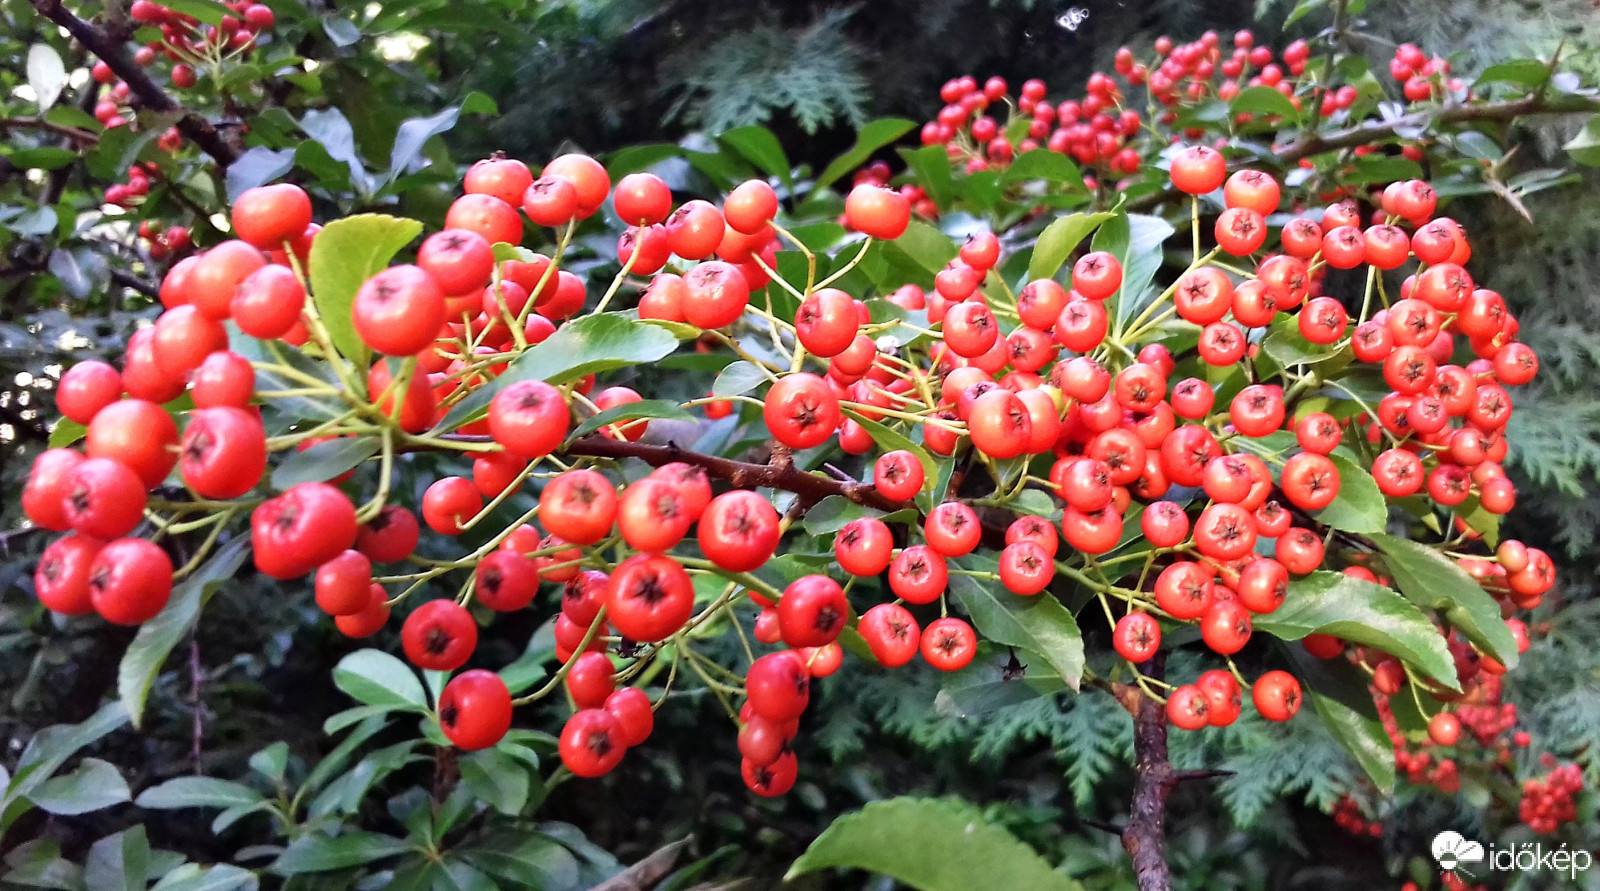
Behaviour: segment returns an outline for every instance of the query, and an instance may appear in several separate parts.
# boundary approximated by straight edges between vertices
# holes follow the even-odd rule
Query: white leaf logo
[[[1446,831],[1438,834],[1431,843],[1431,853],[1440,866],[1447,871],[1454,870],[1462,863],[1480,862],[1484,859],[1485,853],[1483,845],[1479,842],[1468,840],[1458,832]]]

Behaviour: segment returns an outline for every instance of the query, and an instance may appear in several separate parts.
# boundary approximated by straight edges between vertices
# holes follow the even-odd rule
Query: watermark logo
[[[1438,834],[1431,843],[1431,851],[1434,858],[1445,871],[1455,871],[1461,868],[1462,864],[1483,862],[1485,855],[1484,846],[1479,842],[1468,840],[1458,832],[1445,831]]]
[[[1569,849],[1565,844],[1550,848],[1541,843],[1523,843],[1507,846],[1485,845],[1454,831],[1444,831],[1435,836],[1430,846],[1432,856],[1443,870],[1473,877],[1475,872],[1484,870],[1498,872],[1542,872],[1565,873],[1575,882],[1578,873],[1590,870],[1594,857],[1589,851]]]

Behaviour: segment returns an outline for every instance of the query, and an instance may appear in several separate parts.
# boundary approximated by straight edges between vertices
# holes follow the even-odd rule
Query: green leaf
[[[813,189],[820,190],[861,166],[879,149],[903,136],[916,126],[915,122],[902,118],[883,118],[868,122],[860,128],[854,145],[846,152],[833,160],[814,181]]]
[[[41,111],[45,111],[51,108],[59,97],[66,80],[66,70],[60,55],[51,46],[44,44],[33,44],[28,50],[26,64],[26,72],[28,84],[35,94],[36,101]]]
[[[295,153],[290,149],[273,149],[257,146],[246,150],[227,170],[225,180],[226,193],[230,202],[236,200],[244,191],[266,184],[287,174],[294,167]]]
[[[301,482],[325,482],[355,468],[381,450],[382,441],[379,436],[340,437],[313,445],[303,451],[292,452],[271,474],[271,485],[274,490],[283,491]]]
[[[1298,365],[1319,363],[1340,355],[1344,351],[1336,344],[1314,344],[1304,338],[1298,329],[1298,316],[1285,314],[1275,321],[1261,344],[1262,350],[1283,368],[1287,369]]]
[[[42,147],[31,149],[24,149],[11,152],[5,155],[14,167],[25,169],[54,170],[71,163],[79,157],[77,151],[56,147]]]
[[[131,796],[129,788],[116,766],[100,759],[85,758],[77,770],[70,774],[55,776],[41,783],[37,789],[28,796],[29,800],[44,811],[59,816],[79,815],[128,801]]]
[[[1230,103],[1229,108],[1231,116],[1243,113],[1277,115],[1291,121],[1298,119],[1299,113],[1290,100],[1273,87],[1262,85],[1243,89]]]
[[[174,589],[167,605],[155,618],[143,624],[119,663],[117,681],[118,697],[136,728],[141,726],[143,709],[151,687],[173,648],[192,632],[204,603],[222,583],[235,577],[249,552],[250,538],[240,534],[221,548]]]
[[[1095,235],[1092,246],[1094,250],[1105,250],[1117,257],[1123,269],[1123,285],[1107,300],[1115,305],[1115,317],[1119,327],[1144,308],[1148,291],[1163,262],[1163,245],[1175,232],[1174,227],[1162,218],[1143,214],[1118,214],[1101,226]]]
[[[422,684],[412,669],[399,659],[383,651],[374,649],[362,649],[347,655],[335,666],[333,676],[335,685],[349,696],[366,704],[406,710],[426,712],[428,707]]]
[[[273,873],[284,876],[327,871],[365,865],[403,853],[412,848],[405,840],[370,832],[354,831],[335,838],[315,831],[292,842],[269,867]]]
[[[1396,776],[1393,745],[1378,714],[1367,684],[1367,678],[1355,665],[1343,659],[1319,660],[1307,653],[1303,647],[1290,644],[1282,647],[1303,687],[1304,694],[1333,736],[1354,758],[1383,795],[1393,794]]]
[[[1587,120],[1582,130],[1572,139],[1564,144],[1563,148],[1576,163],[1586,166],[1595,167],[1600,166],[1600,114],[1594,114]]]
[[[85,437],[87,430],[86,426],[62,417],[57,421],[50,434],[48,444],[48,448],[62,448],[77,442]]]
[[[1286,29],[1305,16],[1327,5],[1328,0],[1299,0],[1286,19],[1283,27]]]
[[[223,808],[254,805],[265,800],[260,793],[243,784],[213,777],[185,776],[172,779],[146,789],[136,799],[135,804],[142,808],[166,810],[194,807]]]
[[[213,25],[221,25],[224,18],[234,14],[230,9],[215,0],[178,0],[178,2],[164,5],[177,12],[192,16],[202,22]]]
[[[577,888],[579,881],[579,864],[572,852],[557,842],[537,834],[499,830],[457,850],[463,858],[484,872],[504,880],[508,887],[527,888]]]
[[[884,251],[897,254],[930,273],[936,273],[958,255],[959,247],[946,235],[933,226],[913,218],[904,234],[899,238],[884,244]]]
[[[517,816],[528,802],[530,779],[526,766],[510,756],[494,749],[485,749],[463,757],[459,763],[462,778],[477,798],[505,815]]]
[[[1041,232],[1029,261],[1028,276],[1029,280],[1040,280],[1053,278],[1073,251],[1087,237],[1115,215],[1108,212],[1090,214],[1077,213],[1054,220]]]
[[[853,502],[841,495],[830,495],[813,506],[805,515],[802,524],[809,535],[833,535],[854,520],[867,517],[879,518],[887,522],[912,522],[919,516],[915,510],[908,509],[886,514],[882,511]]]
[[[84,870],[85,886],[95,891],[143,891],[147,884],[151,851],[144,826],[138,825],[99,840],[90,847]]]
[[[528,349],[515,359],[505,372],[458,403],[439,425],[439,430],[450,431],[468,422],[485,411],[494,394],[512,383],[524,380],[544,380],[557,383],[623,367],[654,363],[674,351],[678,345],[678,338],[662,327],[608,313],[584,316],[565,324],[546,340]]]
[[[353,329],[352,308],[356,293],[366,280],[386,268],[393,257],[423,230],[419,221],[378,214],[360,214],[331,222],[320,231],[313,243],[309,258],[309,273],[316,307],[334,345],[339,352],[356,363],[358,370],[365,372],[369,349]]]
[[[751,125],[727,131],[718,137],[718,142],[728,147],[770,176],[777,177],[792,190],[791,171],[790,164],[777,137],[767,128],[757,125]]]
[[[967,575],[951,574],[949,583],[951,592],[970,617],[982,637],[993,642],[1021,648],[1038,655],[1074,690],[1078,689],[1085,663],[1081,633],[1073,616],[1064,605],[1048,592],[1026,597],[1012,594],[996,581],[983,581]],[[990,572],[998,571],[997,557],[991,556],[983,558],[968,557],[956,562],[964,568]]]
[[[1083,186],[1082,173],[1069,157],[1061,153],[1045,149],[1036,149],[1017,156],[1001,177],[1000,182],[1007,183],[1036,180],[1077,185],[1075,191],[1088,191]]]
[[[915,176],[916,182],[925,189],[930,199],[941,208],[948,206],[953,196],[953,180],[950,161],[944,145],[931,145],[915,149],[902,149],[899,153]]]
[[[1082,891],[1083,886],[1062,872],[1057,872],[1034,850],[1002,828],[985,822],[972,806],[953,801],[904,797],[869,803],[861,811],[838,818],[812,842],[786,873],[786,881],[820,869],[850,867],[883,874],[920,891],[968,891],[991,888],[1013,888],[1031,891]]]
[[[230,864],[222,863],[208,866],[192,863],[186,863],[163,876],[150,891],[235,891],[239,889],[255,889],[258,885],[258,879],[253,872]]]
[[[1438,612],[1446,622],[1462,632],[1481,651],[1501,662],[1508,669],[1515,668],[1520,656],[1516,642],[1501,615],[1498,603],[1474,581],[1470,575],[1453,560],[1434,549],[1416,542],[1383,534],[1367,536],[1385,555],[1389,571],[1401,592],[1417,606]]]
[[[613,182],[629,174],[646,170],[667,159],[683,156],[684,150],[679,146],[669,143],[653,143],[648,144],[628,146],[611,153],[606,160],[606,168]]]
[[[467,94],[459,105],[452,106],[428,117],[407,119],[399,125],[391,151],[391,157],[386,182],[394,182],[398,177],[407,172],[421,156],[423,148],[428,140],[454,128],[461,114],[495,114],[497,110],[495,103],[485,94],[475,91]]]
[[[1510,83],[1526,88],[1538,88],[1549,80],[1551,73],[1550,65],[1535,59],[1518,59],[1492,65],[1485,69],[1475,82],[1475,86],[1491,83]]]
[[[1312,633],[1330,634],[1356,644],[1375,647],[1395,656],[1454,690],[1459,689],[1454,661],[1445,642],[1432,623],[1414,604],[1390,588],[1335,572],[1321,571],[1291,582],[1286,599],[1275,612],[1254,617],[1254,628],[1285,640],[1298,640]]]
[[[355,24],[332,13],[327,13],[322,18],[323,29],[332,42],[338,47],[346,47],[352,45],[360,40],[361,34],[360,28]]]
[[[727,396],[740,395],[753,389],[767,379],[767,373],[759,367],[749,362],[741,360],[732,363],[722,369],[716,378],[711,389],[711,394],[715,396]]]
[[[847,409],[845,413],[851,416],[873,439],[882,451],[904,450],[911,452],[923,466],[925,476],[924,483],[924,492],[937,479],[939,471],[938,466],[929,452],[922,446],[914,442],[902,434],[882,424],[865,418],[852,410]]]
[[[1317,521],[1337,529],[1357,533],[1381,532],[1386,528],[1387,503],[1371,474],[1355,462],[1339,454],[1328,455],[1338,472],[1340,479],[1339,492],[1328,506],[1315,514]]]
[[[287,743],[278,741],[257,751],[250,756],[248,763],[252,770],[276,784],[282,781],[286,772],[289,753]]]
[[[684,421],[694,421],[695,417],[683,409],[675,401],[655,399],[620,405],[605,410],[586,420],[572,432],[571,438],[575,439],[589,434],[611,425],[637,419],[661,418]]]

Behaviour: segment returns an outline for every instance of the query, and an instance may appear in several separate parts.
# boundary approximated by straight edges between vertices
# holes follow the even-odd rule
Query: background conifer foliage
[[[1314,0],[1099,5],[997,0],[870,4],[399,0],[353,8],[309,0],[8,0],[0,8],[0,672],[0,888],[216,889],[1128,888],[1536,888],[1572,878],[1440,867],[1432,843],[1445,830],[1486,845],[1593,851],[1600,843],[1600,603],[1594,581],[1600,490],[1595,198],[1600,157],[1600,21],[1589,2]]]

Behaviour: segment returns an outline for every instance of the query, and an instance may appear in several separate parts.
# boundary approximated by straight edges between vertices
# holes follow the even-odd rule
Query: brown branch
[[[1132,713],[1134,720],[1135,784],[1129,818],[1121,833],[1123,847],[1132,858],[1138,891],[1172,891],[1170,869],[1164,854],[1164,828],[1167,797],[1179,778],[1168,760],[1167,721],[1163,705],[1144,695],[1135,685],[1119,685],[1118,700]],[[1139,668],[1144,675],[1159,679],[1164,671],[1165,653],[1159,653]]]
[[[91,145],[98,142],[98,137],[95,133],[79,128],[56,124],[38,117],[14,117],[10,118],[0,118],[0,132],[9,129],[30,129],[43,131],[62,136],[73,142],[85,145]]]
[[[177,115],[176,128],[225,168],[238,159],[240,151],[200,114],[180,104],[151,79],[148,73],[128,56],[123,41],[66,10],[60,0],[31,0],[36,12],[65,29],[88,50],[107,64],[114,73],[126,83],[145,108],[157,113]]]
[[[659,445],[615,440],[598,433],[577,440],[559,450],[562,455],[620,459],[634,458],[656,467],[675,462],[680,462],[701,468],[711,477],[728,481],[738,488],[772,488],[795,493],[803,500],[814,503],[832,495],[839,495],[857,504],[888,512],[906,508],[910,504],[886,498],[873,485],[857,481],[845,481],[808,472],[794,465],[792,461],[761,464],[733,460],[686,450],[674,443]],[[450,442],[492,442],[489,436],[452,435],[445,438]]]
[[[1568,95],[1553,100],[1541,94],[1505,101],[1461,104],[1415,112],[1388,120],[1341,129],[1324,135],[1314,133],[1291,142],[1275,150],[1273,155],[1281,167],[1288,168],[1313,155],[1361,146],[1394,136],[1401,130],[1446,124],[1476,122],[1508,122],[1524,116],[1545,113],[1567,114],[1600,111],[1600,99]],[[1132,211],[1147,210],[1182,195],[1173,188],[1131,200],[1127,208]]]

